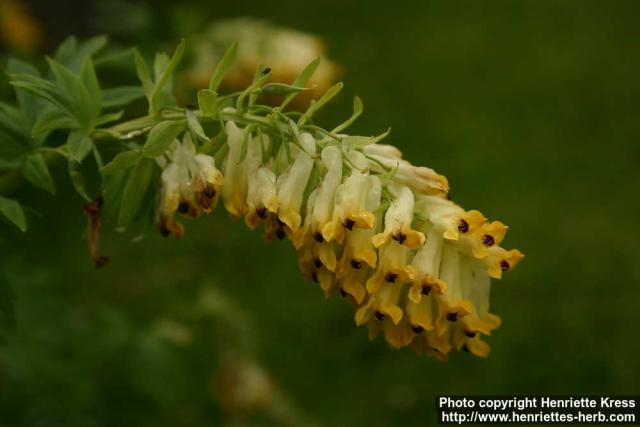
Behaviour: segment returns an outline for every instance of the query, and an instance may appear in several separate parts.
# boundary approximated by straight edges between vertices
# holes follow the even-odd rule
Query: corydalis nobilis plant
[[[160,233],[182,237],[185,231],[178,217],[194,217],[212,210],[221,196],[226,210],[234,217],[241,217],[252,230],[262,225],[266,240],[289,239],[298,252],[300,267],[308,279],[316,282],[328,297],[339,293],[355,306],[355,323],[368,326],[371,338],[381,334],[392,347],[412,346],[416,352],[443,359],[454,349],[463,349],[479,356],[487,356],[490,347],[480,338],[498,327],[501,320],[489,311],[490,282],[515,266],[523,256],[519,251],[501,248],[507,227],[499,221],[489,221],[477,210],[466,211],[447,198],[449,187],[445,177],[428,168],[411,165],[394,146],[379,143],[387,134],[375,137],[353,136],[344,132],[363,111],[359,97],[354,99],[354,112],[348,120],[330,130],[314,125],[313,115],[339,92],[343,84],[333,86],[301,113],[284,109],[304,88],[319,62],[311,62],[292,84],[269,83],[270,69],[257,69],[253,82],[244,91],[223,95],[217,89],[232,64],[237,47],[231,47],[211,76],[208,88],[197,92],[198,109],[179,107],[171,94],[171,76],[181,58],[184,44],[180,44],[172,57],[158,53],[152,68],[134,51],[134,59],[141,87],[102,88],[92,65],[108,62],[108,58],[96,56],[106,42],[99,38],[80,43],[70,38],[48,62],[49,70],[44,77],[32,66],[11,60],[7,69],[17,93],[18,107],[1,104],[2,146],[11,140],[19,154],[2,160],[4,169],[18,169],[31,183],[50,190],[54,187],[46,165],[49,156],[66,156],[73,184],[89,204],[85,209],[95,232],[103,219],[126,229],[149,213],[153,205]],[[114,108],[125,105],[139,96],[147,96],[148,115],[124,122]],[[90,196],[78,163],[98,165],[102,186]],[[20,226],[27,226],[17,202],[2,198],[1,211]],[[264,94],[283,99],[277,107],[257,103]],[[92,252],[97,253],[96,233],[90,233],[94,238]],[[62,135],[66,138],[59,146],[52,146]]]

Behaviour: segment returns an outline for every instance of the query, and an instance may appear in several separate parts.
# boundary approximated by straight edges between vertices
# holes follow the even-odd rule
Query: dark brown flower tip
[[[379,311],[375,311],[374,315],[377,320],[381,321],[385,319],[385,315]]]
[[[324,239],[321,233],[316,231],[316,232],[313,233],[313,237],[316,242],[320,243],[324,242]]]
[[[501,260],[500,262],[500,266],[501,270],[505,271],[510,269],[510,264],[505,260]]]
[[[283,240],[286,236],[286,234],[283,228],[278,228],[275,232],[275,234],[278,240]]]
[[[385,280],[390,283],[395,283],[397,279],[398,275],[390,272],[385,275]]]
[[[411,325],[411,329],[417,334],[423,333],[424,329],[422,326],[417,325]]]
[[[463,233],[467,233],[469,230],[469,224],[464,219],[460,219],[459,223],[457,228],[459,232]]]
[[[466,336],[470,338],[474,338],[477,334],[476,332],[465,330],[464,332]]]
[[[210,199],[216,198],[217,192],[215,188],[212,184],[206,184],[203,192],[204,196]]]
[[[178,210],[179,212],[183,214],[187,214],[190,210],[190,204],[186,201],[182,201],[179,203]]]
[[[354,225],[355,225],[355,221],[351,219],[347,219],[343,224],[343,228],[344,227],[349,230],[352,230]]]
[[[469,348],[465,343],[462,347],[462,350],[468,353],[472,353],[471,352]]]
[[[421,290],[421,294],[425,296],[427,296],[430,294],[431,290],[432,289],[430,285],[426,284],[423,284]]]
[[[493,245],[494,245],[495,241],[494,237],[488,234],[484,234],[486,235],[483,235],[482,240],[483,245],[489,247]]]
[[[397,242],[401,244],[405,241],[407,237],[404,233],[400,232],[393,234],[392,238]]]
[[[165,238],[170,236],[171,235],[171,231],[163,224],[160,224],[158,227],[160,234]]]
[[[319,258],[315,258],[313,261],[316,268],[319,268],[323,265],[320,259]]]
[[[350,266],[355,269],[360,269],[362,265],[362,262],[358,261],[354,259],[353,258],[350,262]]]
[[[448,321],[455,322],[458,320],[458,313],[456,312],[452,312],[454,313],[448,313],[446,316],[446,318]]]
[[[341,296],[345,298],[348,296],[347,292],[342,288],[341,287],[339,291]]]
[[[267,210],[264,206],[257,209],[256,210],[256,215],[261,219],[266,219],[267,215]]]

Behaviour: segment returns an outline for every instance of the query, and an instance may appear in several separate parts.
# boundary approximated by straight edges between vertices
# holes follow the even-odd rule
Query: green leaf
[[[382,140],[388,136],[391,130],[390,127],[387,131],[377,136],[372,137],[356,136],[349,136],[342,138],[342,144],[349,149],[359,149],[368,145],[374,144]]]
[[[186,112],[187,124],[189,129],[192,135],[203,143],[208,143],[209,139],[206,135],[202,126],[196,116],[194,112],[186,108]]]
[[[76,73],[80,71],[82,65],[86,58],[91,57],[104,48],[107,42],[107,36],[97,36],[80,42],[73,36],[69,37],[60,45],[55,54],[54,59]]]
[[[112,113],[105,114],[99,117],[96,122],[96,126],[101,126],[105,124],[120,120],[124,114],[124,110],[121,110],[116,112]]]
[[[112,161],[100,169],[100,173],[104,175],[111,175],[134,166],[142,157],[142,153],[138,150],[132,150],[119,153]]]
[[[41,153],[35,152],[27,155],[23,161],[22,170],[23,175],[29,182],[35,186],[45,190],[52,194],[55,194],[55,185],[51,176],[47,165]]]
[[[238,44],[235,41],[228,49],[221,60],[217,65],[215,70],[210,80],[209,87],[210,91],[217,92],[219,86],[222,81],[235,61],[237,53]]]
[[[307,110],[300,118],[298,121],[298,126],[300,126],[313,116],[313,114],[321,108],[333,98],[341,91],[343,87],[343,83],[339,82],[331,87],[324,93],[320,99],[310,105]]]
[[[37,97],[23,89],[15,87],[15,91],[19,106],[29,120],[30,124],[34,122],[40,108]],[[26,62],[10,57],[5,68],[5,72],[10,75],[13,74],[26,74],[38,77],[40,77],[40,71],[32,65]]]
[[[26,122],[26,118],[21,110],[11,105],[1,102],[0,103],[0,129],[11,135],[17,139],[24,139],[29,140],[28,125]]]
[[[24,144],[24,141],[18,140],[11,136],[0,130],[0,171],[10,171],[20,167],[22,157],[28,152],[29,147]]]
[[[134,52],[134,56],[136,68],[137,75],[142,85],[148,99],[151,103],[151,97],[154,87],[151,77],[149,69],[145,61],[137,49]]]
[[[208,89],[203,89],[198,91],[198,104],[201,112],[205,115],[211,117],[215,116],[217,112],[217,96],[218,96],[216,92]]]
[[[309,88],[292,85],[281,83],[270,83],[261,88],[261,93],[272,96],[285,96],[298,93],[305,90],[309,90]]]
[[[85,158],[92,148],[93,142],[85,130],[79,129],[71,132],[70,133],[67,140],[67,149],[71,157],[76,161],[81,162]]]
[[[292,84],[293,86],[304,87],[308,82],[312,76],[315,72],[320,62],[320,58],[316,58],[304,68],[300,75],[296,78]],[[284,109],[297,95],[297,93],[292,93],[285,98],[280,106],[281,109]]]
[[[12,199],[5,198],[0,196],[0,213],[23,232],[27,231],[27,222],[26,217],[22,208],[18,202]]]
[[[363,104],[361,99],[357,95],[353,100],[353,112],[350,118],[332,130],[331,133],[339,133],[347,128],[356,121],[358,117],[362,114],[363,110]]]
[[[248,153],[248,146],[250,137],[256,126],[255,124],[250,124],[243,130],[240,155],[237,164],[242,163],[245,159]]]
[[[73,186],[77,193],[87,202],[91,201],[86,189],[86,183],[82,172],[79,163],[72,159],[69,159],[67,163],[69,176]]]
[[[20,73],[10,75],[10,84],[17,88],[22,89],[47,101],[60,109],[76,120],[74,114],[72,107],[69,102],[61,93],[56,85],[49,81],[30,74]]]
[[[102,90],[102,108],[108,108],[124,106],[136,100],[145,96],[145,92],[143,88],[139,86],[123,86],[112,88]]]
[[[155,165],[154,159],[142,159],[131,172],[125,185],[124,189],[118,219],[119,225],[125,227],[129,225],[138,211],[149,186]]]
[[[158,77],[155,83],[151,98],[151,104],[153,108],[153,112],[157,112],[163,107],[161,95],[165,86],[169,82],[176,67],[183,57],[185,45],[184,40],[182,40],[175,50],[173,55],[162,72]]]
[[[79,127],[77,121],[70,117],[62,111],[57,109],[50,109],[38,116],[36,122],[35,122],[31,131],[31,136],[35,138],[57,129],[70,129]]]
[[[100,99],[92,100],[88,89],[78,75],[73,74],[71,70],[52,59],[48,59],[49,64],[56,80],[58,89],[67,102],[69,109],[83,127],[88,130],[94,126],[99,111]]]
[[[91,103],[90,104],[92,108],[92,117],[97,118],[100,114],[102,108],[101,91],[95,70],[91,58],[87,56],[82,65],[80,75],[85,88],[89,95]]]
[[[158,124],[150,131],[148,138],[143,148],[143,153],[145,157],[153,158],[161,155],[166,151],[169,146],[185,128],[185,120],[180,120],[178,121],[165,121]]]

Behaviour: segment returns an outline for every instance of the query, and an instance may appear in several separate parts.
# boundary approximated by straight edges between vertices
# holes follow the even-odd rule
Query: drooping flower
[[[181,238],[184,232],[182,225],[175,221],[174,217],[176,212],[193,217],[199,216],[201,212],[209,213],[217,203],[223,182],[223,174],[216,168],[214,158],[204,154],[196,154],[196,147],[187,133],[181,141],[174,141],[167,153],[165,158],[158,158],[159,162],[165,165],[161,175],[162,189],[159,216],[160,232],[165,235],[172,234]]]
[[[194,217],[212,206],[202,188],[212,188],[215,196],[221,188],[226,210],[234,217],[244,216],[246,224],[253,229],[262,224],[266,241],[290,239],[298,253],[300,268],[307,279],[317,283],[327,297],[340,294],[355,306],[356,325],[367,325],[370,339],[380,335],[394,348],[411,346],[416,352],[444,360],[452,350],[463,350],[482,357],[489,355],[489,345],[480,337],[489,335],[500,326],[500,318],[490,312],[491,279],[497,279],[517,265],[523,257],[520,251],[501,248],[507,229],[502,222],[489,220],[477,210],[465,210],[448,199],[448,179],[428,168],[415,166],[403,159],[399,150],[371,138],[329,134],[309,128],[299,129],[291,119],[263,132],[257,124],[268,126],[252,117],[253,125],[237,124],[231,119],[224,122],[226,151],[223,158],[224,182],[211,157],[197,153],[188,136],[171,146],[162,176],[163,192],[160,218],[165,230],[180,235],[183,229],[172,218],[176,210]]]

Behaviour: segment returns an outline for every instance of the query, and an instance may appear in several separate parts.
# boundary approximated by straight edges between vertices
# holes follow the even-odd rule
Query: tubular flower
[[[253,114],[245,120],[239,110],[227,106],[219,117],[223,127],[215,157],[221,161],[225,183],[212,157],[198,153],[188,136],[174,143],[167,152],[162,177],[162,199],[159,215],[163,231],[182,235],[182,227],[173,221],[175,210],[193,217],[211,208],[220,189],[226,210],[234,217],[244,216],[246,224],[253,229],[262,224],[266,241],[290,239],[298,254],[300,267],[307,279],[317,283],[327,297],[340,294],[354,306],[356,325],[367,325],[370,339],[380,335],[394,348],[410,346],[418,353],[445,360],[453,350],[463,350],[482,357],[489,355],[489,345],[480,337],[490,335],[500,324],[500,318],[490,312],[491,279],[500,279],[503,273],[515,267],[524,256],[519,250],[500,247],[508,228],[502,223],[488,220],[480,211],[463,209],[447,198],[449,186],[446,178],[430,169],[415,166],[403,159],[398,148],[377,143],[380,138],[338,135],[304,123],[306,118],[277,111],[265,118]],[[300,117],[297,124],[292,118]]]
[[[215,166],[215,161],[213,157],[203,154],[196,154],[196,149],[187,133],[182,142],[174,141],[165,157],[158,158],[158,162],[165,165],[161,175],[162,185],[161,201],[159,212],[159,224],[160,230],[163,235],[173,234],[177,237],[183,237],[183,226],[174,220],[175,211],[193,217],[198,217],[201,212],[209,213],[216,205],[223,182],[223,175]]]
[[[354,166],[349,177],[337,189],[334,205],[332,220],[323,227],[322,234],[323,238],[328,241],[336,240],[341,243],[344,238],[346,230],[361,229],[369,229],[373,227],[375,221],[374,214],[366,209],[366,205],[368,188],[371,183],[367,178],[368,172],[363,171],[366,167],[366,158],[360,153],[354,152],[351,157],[350,161]]]

